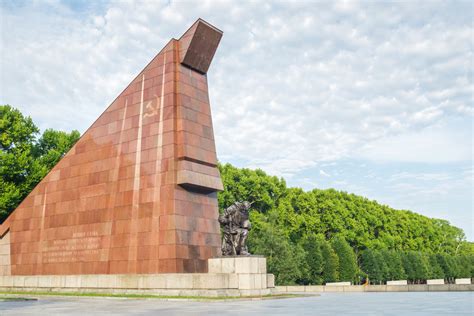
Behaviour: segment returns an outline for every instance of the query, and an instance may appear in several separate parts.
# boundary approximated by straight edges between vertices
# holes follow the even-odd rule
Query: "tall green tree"
[[[403,263],[407,276],[408,280],[414,283],[421,283],[421,281],[428,279],[430,274],[429,267],[426,262],[424,258],[422,253],[414,251],[408,251],[403,258]]]
[[[225,190],[218,195],[219,204],[222,208],[230,205],[236,201],[246,200],[254,203],[253,209],[263,213],[276,208],[279,200],[282,195],[286,193],[286,184],[284,180],[273,176],[269,176],[261,170],[240,169],[228,164],[220,165],[219,167]]]
[[[276,284],[287,285],[295,284],[298,280],[302,279],[305,274],[305,251],[298,245],[292,244],[279,227],[273,224],[274,220],[271,219],[272,215],[269,214],[270,219],[266,216],[259,213],[253,213],[250,220],[254,223],[250,233],[248,241],[249,250],[254,254],[263,255],[267,258],[267,264],[269,273],[274,273]]]
[[[339,281],[348,281],[355,282],[358,269],[356,257],[354,252],[352,248],[343,236],[339,235],[333,238],[331,242],[332,247],[337,255],[339,259]]]
[[[30,117],[26,117],[18,110],[8,105],[0,105],[0,222],[3,222],[8,216],[28,194],[36,185],[51,169],[71,147],[79,138],[79,132],[73,131],[70,133],[49,129],[45,131],[41,137],[37,140],[39,130]]]
[[[461,278],[469,278],[472,276],[471,273],[472,266],[471,268],[472,261],[469,255],[460,255],[455,257],[456,258],[458,269],[456,277]]]
[[[376,260],[377,260],[381,275],[381,280],[380,284],[384,283],[390,279],[390,271],[388,263],[386,259],[387,259],[384,255],[383,251],[379,250],[375,251]]]
[[[361,269],[368,277],[370,283],[375,284],[382,282],[383,278],[383,273],[380,266],[380,263],[376,255],[375,250],[368,249],[363,251],[361,255]]]
[[[46,129],[33,148],[33,154],[36,159],[40,159],[41,164],[45,167],[47,171],[51,170],[59,161],[69,150],[77,141],[80,137],[80,133],[76,130],[74,130],[69,133],[63,131],[59,131],[51,129]]]
[[[307,267],[306,272],[303,278],[303,283],[317,285],[322,284],[322,276],[324,263],[324,259],[322,255],[321,248],[321,242],[322,238],[318,238],[315,234],[311,234],[306,236],[302,241],[302,246],[305,251],[305,259]]]
[[[402,257],[402,253],[400,251],[388,250],[382,250],[381,253],[383,259],[386,264],[388,269],[388,273],[385,281],[394,280],[406,280],[406,275],[405,271],[403,267]]]
[[[454,283],[455,278],[459,275],[459,269],[457,260],[452,256],[451,255],[441,254],[437,254],[436,257],[439,264],[443,270],[445,278],[448,282],[449,283]]]
[[[472,279],[474,276],[474,254],[469,254],[467,255],[468,257],[470,262],[469,267],[470,265],[470,275]]]
[[[0,108],[0,222],[2,222],[30,191],[35,183],[31,181],[30,177],[36,170],[37,166],[34,162],[32,151],[36,137],[39,130],[35,125],[30,117],[24,117],[19,110],[15,109],[8,105],[1,105]]]
[[[322,279],[324,283],[332,282],[336,282],[339,278],[339,259],[337,255],[331,246],[329,242],[323,239],[320,244],[321,253],[323,258]]]
[[[436,255],[434,254],[430,254],[428,255],[429,261],[430,271],[429,278],[432,279],[444,279],[445,277],[444,271],[440,264],[439,263]]]
[[[369,278],[370,283],[375,284],[381,284],[389,280],[395,280],[394,275],[400,273],[399,269],[401,268],[396,265],[389,266],[389,261],[393,255],[392,252],[367,249],[362,253],[361,258],[361,269],[366,273]]]

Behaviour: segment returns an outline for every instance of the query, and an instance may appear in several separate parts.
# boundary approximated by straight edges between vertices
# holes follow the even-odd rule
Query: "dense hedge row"
[[[474,261],[473,243],[466,242],[462,230],[451,225],[445,220],[433,219],[408,211],[400,211],[356,195],[334,190],[314,190],[306,192],[297,188],[288,188],[284,180],[267,175],[261,170],[240,169],[228,164],[219,166],[226,190],[218,195],[221,210],[235,201],[244,200],[254,201],[251,217],[253,227],[249,237],[249,247],[252,253],[266,255],[270,272],[275,274],[278,284],[319,284],[336,281],[351,281],[358,284],[368,276],[370,282],[379,284],[391,279],[407,279],[414,283],[420,283],[429,278],[446,278],[449,282],[455,278],[472,276]]]

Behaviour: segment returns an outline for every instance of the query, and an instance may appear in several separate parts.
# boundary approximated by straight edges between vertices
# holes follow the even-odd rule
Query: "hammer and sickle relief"
[[[145,110],[144,117],[152,117],[159,114],[159,97],[155,95],[155,99],[148,101],[145,107]]]

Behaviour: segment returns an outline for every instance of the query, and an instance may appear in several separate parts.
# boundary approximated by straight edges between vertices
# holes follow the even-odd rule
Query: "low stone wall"
[[[441,285],[371,285],[333,286],[309,286],[275,286],[275,292],[279,293],[302,292],[312,293],[329,292],[425,292],[448,291],[474,291],[474,284],[445,284]]]
[[[431,285],[443,285],[445,284],[445,280],[443,279],[430,279],[425,281],[428,283],[426,284]]]
[[[136,275],[131,274],[115,275],[94,274],[90,275],[49,275],[13,276],[0,276],[0,291],[7,292],[31,291],[36,292],[71,292],[145,294],[180,296],[257,296],[271,294],[274,284],[274,275],[266,273],[266,259],[262,257],[254,257],[232,257],[209,259],[209,273],[148,274]]]
[[[105,293],[146,294],[180,296],[236,296],[267,295],[271,293],[271,288],[267,288],[267,280],[259,277],[259,284],[249,284],[250,279],[241,277],[236,274],[226,274],[195,273],[191,274],[167,274],[145,275],[75,275],[53,276],[0,276],[0,292],[30,291],[37,292],[74,292]],[[257,279],[252,277],[252,281]]]
[[[407,280],[393,280],[385,282],[390,286],[391,285],[408,285],[408,284]]]
[[[471,284],[471,279],[469,278],[463,278],[459,279],[455,279],[455,284]]]
[[[8,231],[5,235],[1,236],[0,237],[0,275],[10,275],[11,273],[11,256],[10,251],[11,253],[10,246],[10,232]]]
[[[327,287],[332,286],[330,287],[335,286],[350,286],[351,284],[351,282],[332,282],[330,283],[326,283],[326,286],[329,286]]]

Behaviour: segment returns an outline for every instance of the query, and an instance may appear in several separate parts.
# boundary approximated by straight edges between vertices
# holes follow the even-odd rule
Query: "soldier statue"
[[[251,228],[251,224],[249,220],[249,211],[252,203],[245,201],[243,202],[236,202],[224,210],[223,214],[219,215],[219,222],[223,231],[222,250],[222,255],[225,256],[250,256],[246,244],[248,233]]]

